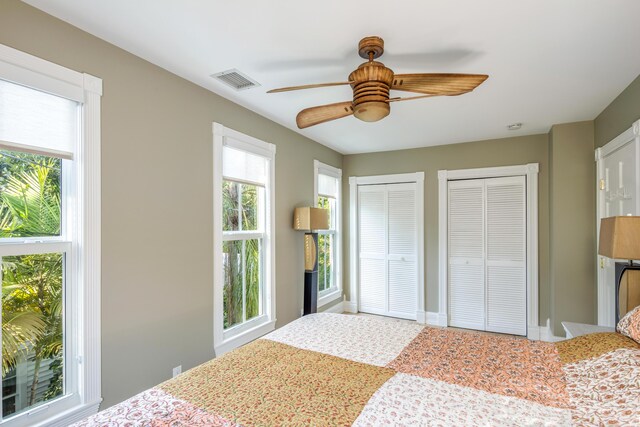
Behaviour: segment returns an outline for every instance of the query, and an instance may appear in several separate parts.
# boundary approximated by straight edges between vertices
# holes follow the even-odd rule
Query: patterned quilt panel
[[[590,426],[613,425],[640,426],[640,345],[617,333],[593,334],[554,344],[507,336],[449,329],[433,328],[391,319],[335,314],[318,314],[304,317],[254,342],[204,364],[76,424],[75,426],[304,426]]]

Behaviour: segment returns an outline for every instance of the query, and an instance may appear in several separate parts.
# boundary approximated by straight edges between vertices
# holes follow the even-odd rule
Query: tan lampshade
[[[311,207],[301,207],[296,209],[295,207],[293,227],[296,230],[302,230],[306,231],[313,230],[324,230],[329,229],[329,210]]]
[[[614,217],[605,218],[601,219],[599,246],[598,254],[613,259],[640,260],[640,216],[619,216]]]

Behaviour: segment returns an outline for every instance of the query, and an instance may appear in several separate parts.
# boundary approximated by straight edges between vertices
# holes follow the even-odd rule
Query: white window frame
[[[213,321],[215,355],[219,356],[251,341],[275,329],[276,317],[275,278],[275,162],[276,146],[241,133],[214,122],[212,127],[213,133],[213,214],[214,273],[214,304]],[[222,250],[224,238],[222,219],[223,193],[223,168],[222,155],[224,145],[261,156],[268,160],[268,182],[265,188],[265,220],[264,229],[259,232],[242,232],[249,239],[253,235],[264,239],[264,285],[263,314],[241,324],[224,330],[224,307],[223,303],[224,271],[222,260]]]
[[[314,159],[314,201],[313,206],[317,206],[319,194],[318,191],[318,175],[321,174],[333,177],[338,180],[337,192],[335,204],[335,230],[319,230],[317,234],[333,234],[334,238],[333,249],[334,258],[333,263],[334,267],[333,272],[334,275],[333,280],[334,286],[328,289],[318,292],[318,308],[321,308],[339,299],[343,298],[342,275],[342,170]]]
[[[42,426],[65,426],[96,413],[101,402],[101,329],[100,324],[101,234],[100,114],[101,110],[102,80],[91,75],[75,71],[0,44],[0,79],[76,101],[81,104],[80,133],[73,161],[66,164],[63,159],[63,192],[68,202],[63,208],[67,211],[65,218],[75,220],[68,224],[63,224],[63,232],[60,238],[38,239],[42,242],[8,243],[0,244],[0,256],[19,255],[34,253],[65,252],[65,274],[67,294],[65,302],[66,312],[66,330],[73,339],[73,344],[66,340],[65,345],[73,356],[71,360],[65,360],[65,368],[72,367],[65,374],[71,381],[71,393],[35,407],[1,422],[1,427]]]

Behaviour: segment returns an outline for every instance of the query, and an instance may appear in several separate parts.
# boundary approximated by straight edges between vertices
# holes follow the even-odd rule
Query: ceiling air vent
[[[224,83],[238,91],[249,89],[255,87],[260,86],[260,84],[246,75],[242,73],[236,69],[231,69],[211,75],[214,78]]]

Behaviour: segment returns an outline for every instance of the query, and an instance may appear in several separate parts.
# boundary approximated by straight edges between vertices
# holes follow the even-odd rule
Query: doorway
[[[640,215],[640,170],[639,166],[640,148],[640,120],[629,129],[604,146],[596,150],[598,182],[597,223],[597,234],[599,240],[600,220],[607,217],[614,216]],[[615,327],[615,260],[598,255],[598,325]]]
[[[450,284],[468,278],[468,274],[454,278],[467,267],[477,264],[471,283],[477,288],[476,303],[482,308],[473,319],[469,319],[466,327],[525,335],[530,339],[540,339],[540,328],[538,324],[538,177],[539,165],[534,163],[513,166],[457,170],[442,170],[438,172],[439,186],[438,222],[439,250],[439,312],[433,317],[439,326],[447,326],[464,322],[460,311],[457,316],[450,303],[456,296],[452,294],[455,287],[450,289]],[[477,214],[467,218],[459,217],[460,224],[465,224],[462,230],[469,226],[474,217],[478,223],[474,225],[477,232],[482,227],[478,238],[480,250],[475,253],[456,253],[456,243],[451,241],[450,227],[451,219],[449,210],[450,184],[457,182],[469,182],[481,179],[483,189],[476,191],[476,200],[482,199]],[[499,217],[508,211],[500,207],[501,202],[508,204],[512,225],[525,220],[521,235],[510,228],[508,236],[503,236],[498,223],[507,219]],[[518,293],[519,304],[513,313],[509,312],[508,303],[500,300],[508,293],[503,292],[516,277],[525,282],[508,291]],[[510,328],[510,316],[519,319],[517,330]],[[525,255],[519,260],[513,255],[524,250]],[[495,187],[493,196],[488,196],[487,187]],[[481,255],[476,259],[462,259],[472,255]],[[487,214],[487,210],[492,208],[497,211],[493,214]],[[456,187],[475,184],[452,184]],[[491,306],[500,307],[494,310],[486,310]],[[494,220],[494,227],[486,221]],[[496,246],[487,250],[487,244]],[[493,198],[493,202],[486,202],[489,197]],[[495,319],[490,319],[492,311]],[[493,285],[493,291],[487,290]],[[455,267],[462,262],[462,266]]]
[[[424,173],[364,177],[350,177],[351,219],[351,302],[356,305],[351,311],[362,312],[414,320],[425,324],[426,316],[424,310],[423,201]]]

